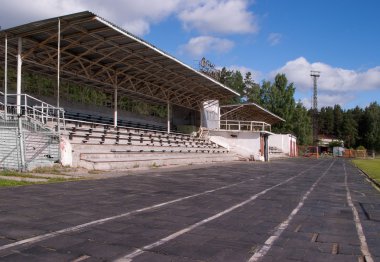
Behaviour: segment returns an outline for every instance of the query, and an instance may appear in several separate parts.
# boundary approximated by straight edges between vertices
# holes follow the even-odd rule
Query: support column
[[[171,112],[170,103],[171,102],[167,101],[167,133],[170,133],[171,129],[170,131],[171,119],[170,119],[171,117]]]
[[[61,26],[60,19],[58,19],[58,35],[57,52],[57,106],[59,109],[60,105],[60,58],[61,54],[60,51],[61,33]],[[58,119],[59,117],[59,112],[57,112],[58,114]]]
[[[24,142],[22,128],[21,107],[21,83],[22,77],[21,79],[22,67],[22,59],[21,55],[22,51],[22,39],[20,36],[18,39],[18,43],[17,64],[17,101],[16,99],[18,122],[18,136],[20,153],[21,167],[21,171],[24,171],[25,167],[25,159]]]
[[[269,135],[268,134],[264,134],[264,161],[267,162],[269,161],[269,150],[268,139]]]
[[[17,115],[20,115],[21,113],[21,78],[22,60],[21,56],[22,48],[22,39],[20,36],[18,39],[18,45],[17,64],[17,98],[16,102],[17,108]]]
[[[4,111],[5,121],[7,121],[7,104],[8,86],[8,69],[7,56],[8,50],[7,52],[8,46],[7,35],[5,35],[5,56],[4,73]]]
[[[114,125],[115,129],[117,127],[118,117],[117,113],[118,101],[118,91],[116,83],[114,86]]]

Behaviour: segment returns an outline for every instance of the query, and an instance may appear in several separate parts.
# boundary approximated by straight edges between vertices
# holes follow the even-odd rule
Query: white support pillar
[[[57,52],[57,106],[59,109],[60,105],[60,59],[61,55],[60,51],[61,33],[61,26],[60,19],[58,19],[58,35]],[[57,116],[59,119],[59,113],[57,110],[58,116]]]
[[[8,44],[7,35],[5,35],[5,54],[4,71],[4,111],[5,121],[7,121],[7,104],[8,86],[8,65],[7,60],[8,54]]]
[[[167,101],[167,133],[170,133],[171,129],[170,131],[171,119],[171,112],[170,103],[171,102]]]
[[[20,36],[18,39],[18,44],[17,63],[17,98],[16,102],[17,106],[17,115],[20,115],[21,113],[21,78],[22,60],[21,54],[22,50],[22,39]]]
[[[117,127],[118,117],[117,113],[118,101],[118,91],[117,84],[115,84],[114,87],[114,125],[115,129]]]

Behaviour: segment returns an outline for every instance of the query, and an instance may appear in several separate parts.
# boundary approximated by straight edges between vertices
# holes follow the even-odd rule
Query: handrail
[[[210,121],[217,122],[217,124],[218,128],[214,128],[214,130],[238,131],[248,131],[252,132],[263,131],[267,131],[271,132],[271,125],[265,122],[261,121],[250,121],[230,120],[207,120]]]
[[[60,107],[56,107],[45,102],[39,99],[24,93],[22,94],[13,94],[15,93],[5,95],[4,93],[0,91],[0,95],[4,96],[5,101],[5,96],[10,97],[20,97],[20,104],[18,105],[14,103],[7,103],[7,105],[1,102],[0,103],[8,108],[10,115],[18,114],[22,114],[24,117],[31,118],[44,124],[50,121],[56,121],[58,126],[62,125],[65,127],[64,113],[64,109]]]

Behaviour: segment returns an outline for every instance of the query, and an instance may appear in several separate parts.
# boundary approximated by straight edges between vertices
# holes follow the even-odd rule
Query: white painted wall
[[[209,136],[210,140],[224,147],[228,147],[229,150],[242,156],[249,158],[253,156],[255,160],[265,161],[263,156],[261,156],[260,147],[260,132],[242,132],[220,131],[210,131]]]
[[[202,127],[205,127],[209,129],[215,129],[219,128],[219,118],[220,120],[219,113],[220,113],[219,106],[219,101],[217,100],[210,100],[204,102],[201,111],[201,123]]]
[[[288,155],[290,154],[290,144],[292,141],[293,145],[296,145],[297,143],[297,138],[294,136],[290,134],[274,134],[269,136],[269,146],[272,147],[276,147],[280,149],[284,153]]]

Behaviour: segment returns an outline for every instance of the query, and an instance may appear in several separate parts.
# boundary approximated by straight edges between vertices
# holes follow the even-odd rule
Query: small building
[[[209,139],[213,142],[227,148],[231,151],[247,159],[263,161],[269,161],[269,148],[268,137],[274,135],[271,131],[271,125],[285,120],[260,106],[254,103],[227,105],[219,106],[218,101],[209,101],[204,104],[202,116],[202,128],[207,129]]]

